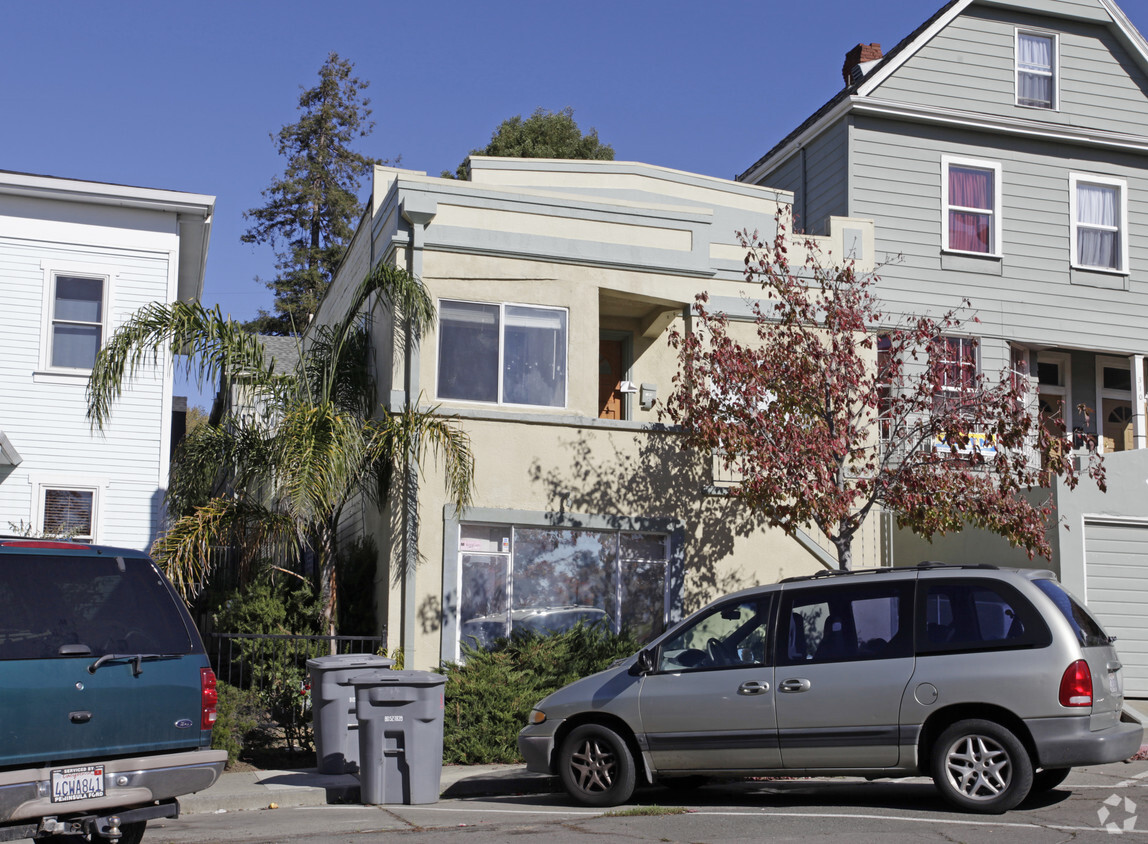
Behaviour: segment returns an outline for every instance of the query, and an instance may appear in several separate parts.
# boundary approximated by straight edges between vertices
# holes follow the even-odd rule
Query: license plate
[[[104,766],[86,766],[52,771],[51,776],[52,791],[51,802],[58,803],[101,797],[105,795],[104,784]]]

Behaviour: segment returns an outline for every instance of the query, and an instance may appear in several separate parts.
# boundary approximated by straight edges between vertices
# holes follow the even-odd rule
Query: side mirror
[[[642,676],[650,673],[654,671],[654,653],[650,650],[642,650],[637,656],[635,663],[630,668],[628,673],[632,676]]]

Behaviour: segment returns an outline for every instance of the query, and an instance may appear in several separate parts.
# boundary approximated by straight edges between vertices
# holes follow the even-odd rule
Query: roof
[[[259,335],[259,339],[274,365],[275,371],[280,374],[287,374],[294,371],[300,360],[300,338],[293,336]]]
[[[184,301],[194,301],[202,296],[205,267],[215,203],[215,196],[160,189],[138,187],[33,174],[14,171],[0,170],[0,194],[70,202],[121,207],[175,214],[177,219],[180,245],[177,287],[177,297]]]
[[[1008,6],[1032,13],[1021,0],[949,0],[931,16],[899,42],[856,83],[845,87],[802,123],[773,146],[769,151],[736,177],[737,181],[751,181],[764,164],[839,109],[848,112],[854,103],[862,100],[890,74],[919,50],[935,35],[934,29],[940,29],[975,3],[996,6]],[[1108,26],[1117,32],[1148,71],[1148,43],[1113,0],[1098,0],[1098,7],[1109,16]],[[1072,17],[1071,10],[1066,7],[1060,16]]]

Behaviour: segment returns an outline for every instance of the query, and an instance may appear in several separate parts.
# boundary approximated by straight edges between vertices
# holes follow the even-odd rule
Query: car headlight
[[[546,722],[546,713],[538,709],[532,709],[528,717],[528,724],[533,725],[537,725]]]

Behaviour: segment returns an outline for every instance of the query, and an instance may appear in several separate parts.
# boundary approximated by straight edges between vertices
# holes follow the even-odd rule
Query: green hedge
[[[599,627],[580,625],[567,632],[541,636],[529,633],[499,640],[488,650],[466,649],[464,663],[445,665],[444,762],[448,764],[487,764],[520,762],[516,740],[532,707],[542,698],[572,681],[602,670],[615,660],[635,653],[641,646],[629,634],[610,634]]]

